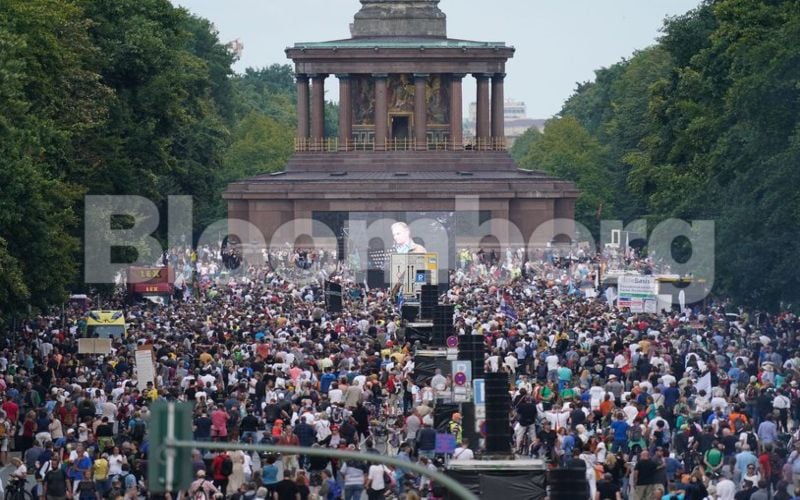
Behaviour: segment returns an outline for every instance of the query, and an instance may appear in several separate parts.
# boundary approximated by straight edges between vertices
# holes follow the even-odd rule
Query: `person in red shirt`
[[[3,402],[2,407],[3,411],[5,412],[8,419],[11,422],[12,426],[16,425],[19,415],[19,407],[13,400],[9,399]]]
[[[227,437],[227,423],[230,417],[223,407],[218,407],[213,409],[210,417],[212,421],[212,438],[217,441],[224,441]]]
[[[227,460],[231,460],[226,450],[223,450],[214,458],[211,464],[213,483],[224,495],[227,490],[228,481],[229,475],[226,475],[223,470],[223,463]]]
[[[764,449],[764,451],[759,455],[758,460],[760,466],[761,472],[761,477],[769,481],[772,476],[772,470],[769,453],[769,449]]]

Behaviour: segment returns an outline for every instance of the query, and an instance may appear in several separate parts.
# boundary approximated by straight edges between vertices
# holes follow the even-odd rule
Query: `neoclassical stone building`
[[[503,127],[505,66],[516,50],[502,42],[482,42],[447,38],[445,16],[438,7],[438,0],[361,0],[362,9],[356,14],[349,39],[321,42],[302,42],[285,49],[296,70],[298,127],[294,154],[283,171],[232,182],[224,194],[230,217],[251,221],[269,240],[279,226],[301,219],[323,221],[337,237],[347,233],[349,220],[390,216],[410,223],[416,214],[438,214],[445,225],[453,223],[453,211],[465,205],[478,214],[477,220],[507,220],[514,224],[526,241],[542,222],[555,218],[572,218],[578,192],[573,184],[539,172],[519,169],[506,150]],[[462,83],[466,77],[477,81],[477,120],[474,138],[464,141]],[[339,84],[338,137],[325,137],[324,118],[325,84],[335,77]],[[300,231],[314,232],[309,226]]]

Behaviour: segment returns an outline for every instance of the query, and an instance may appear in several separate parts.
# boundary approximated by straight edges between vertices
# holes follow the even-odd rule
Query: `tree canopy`
[[[275,65],[234,75],[232,68],[235,58],[209,21],[192,15],[167,0],[0,0],[0,139],[0,276],[0,319],[31,305],[40,308],[62,303],[68,291],[85,288],[82,278],[83,195],[143,195],[161,208],[162,222],[158,237],[165,241],[167,195],[193,195],[195,230],[225,216],[225,206],[221,194],[228,182],[239,178],[280,169],[291,153],[295,124],[295,86],[291,66]],[[336,106],[328,103],[326,129],[335,131]]]
[[[796,188],[800,175],[800,32],[800,3],[790,0],[708,0],[687,14],[667,19],[659,43],[608,68],[599,69],[593,82],[582,83],[541,135],[533,132],[513,153],[525,166],[537,166],[575,181],[583,191],[577,213],[582,222],[592,222],[593,213],[586,208],[602,199],[611,210],[602,214],[626,220],[642,217],[655,221],[675,216],[687,220],[714,220],[716,227],[716,293],[732,297],[737,303],[773,309],[800,301],[800,275],[794,263],[800,247],[800,194]],[[586,182],[597,177],[588,172],[609,176],[605,190]],[[572,168],[554,166],[554,150],[574,164]],[[575,136],[580,127],[589,138]]]

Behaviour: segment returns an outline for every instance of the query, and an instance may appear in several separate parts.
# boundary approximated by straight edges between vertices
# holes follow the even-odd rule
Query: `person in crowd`
[[[174,297],[162,305],[133,304],[120,294],[109,298],[109,308],[125,308],[126,336],[111,339],[111,353],[97,356],[78,355],[78,340],[85,335],[86,313],[73,307],[34,314],[3,334],[0,349],[0,461],[7,463],[14,448],[22,455],[13,472],[39,477],[45,497],[60,499],[62,490],[79,494],[79,484],[109,498],[136,498],[146,483],[152,405],[163,400],[193,402],[192,432],[198,441],[273,443],[319,448],[362,448],[368,438],[380,450],[436,469],[436,431],[456,436],[455,461],[482,457],[486,452],[485,432],[475,431],[465,413],[446,409],[454,386],[452,375],[429,364],[425,351],[430,341],[414,337],[390,290],[365,287],[350,263],[327,250],[306,248],[274,249],[252,261],[229,245],[224,260],[236,260],[236,269],[228,269],[220,252],[209,247],[168,249],[164,258],[177,274]],[[508,377],[509,418],[515,427],[507,445],[519,456],[540,456],[555,464],[580,461],[596,481],[594,498],[656,497],[690,499],[710,494],[729,499],[733,482],[736,498],[752,498],[800,487],[800,454],[785,444],[800,441],[800,318],[791,311],[738,311],[719,298],[659,311],[636,312],[607,298],[612,282],[594,277],[597,268],[644,275],[665,271],[657,259],[636,252],[543,250],[499,252],[461,247],[457,265],[439,299],[454,306],[453,329],[456,336],[477,335],[485,342],[481,367]],[[375,497],[393,486],[411,496],[406,483],[435,490],[439,487],[398,468],[386,475],[359,462],[310,458],[306,455],[254,456],[238,452],[213,455],[200,448],[192,453],[193,486],[208,496],[259,497],[259,488],[249,488],[254,477],[264,489],[263,498],[302,498],[318,491],[330,498]],[[342,312],[326,309],[324,281],[340,283],[345,300]],[[152,350],[152,380],[137,381],[137,351]],[[403,224],[393,234],[396,247],[412,254],[421,250]]]

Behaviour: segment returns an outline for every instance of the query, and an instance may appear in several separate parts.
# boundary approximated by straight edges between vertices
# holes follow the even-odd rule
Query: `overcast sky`
[[[576,83],[593,79],[595,69],[608,66],[656,42],[664,17],[683,14],[698,5],[699,0],[442,0],[439,7],[448,15],[448,37],[484,41],[504,41],[518,50],[507,66],[505,98],[524,100],[530,118],[548,118],[559,111],[563,102],[574,92]],[[349,25],[360,6],[359,0],[172,0],[193,13],[210,20],[216,25],[223,43],[238,38],[244,45],[244,53],[234,69],[240,72],[249,67],[262,67],[277,63],[288,63],[283,49],[296,42],[333,40],[349,37]],[[465,106],[475,98],[474,78],[465,78]],[[334,77],[326,81],[327,100],[335,100],[339,97]]]

